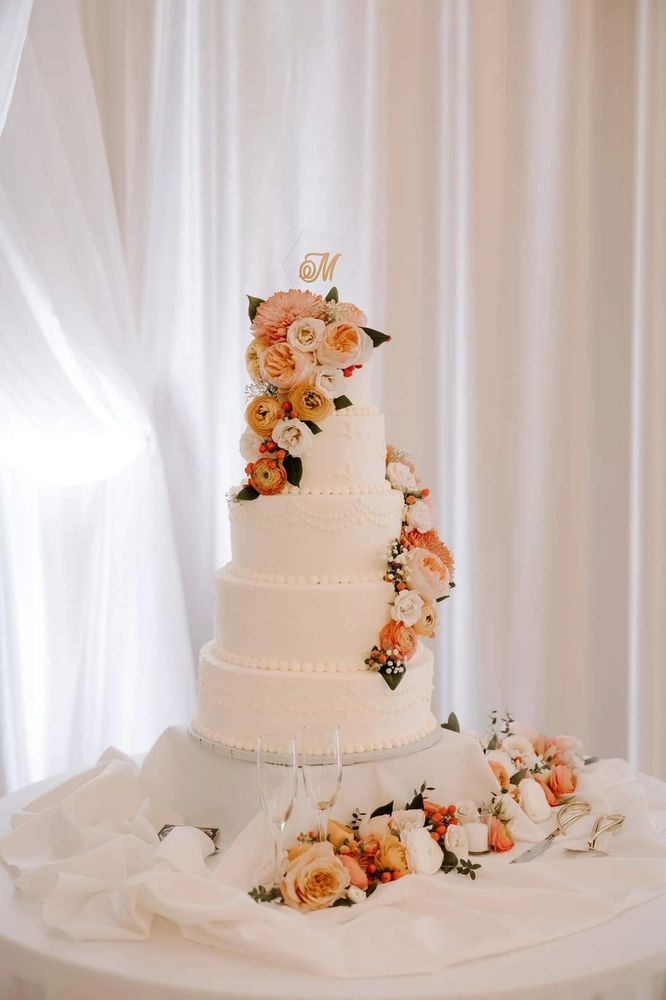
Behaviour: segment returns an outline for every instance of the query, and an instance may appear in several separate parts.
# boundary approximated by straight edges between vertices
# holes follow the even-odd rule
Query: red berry
[[[287,400],[281,404],[283,410],[288,411],[292,409],[292,403]]]
[[[264,453],[267,451],[267,447],[265,443],[262,443],[259,447],[259,451],[262,453]]]
[[[392,880],[397,880],[401,877],[401,873],[397,871],[393,871],[391,875]]]
[[[380,876],[382,883],[386,883],[392,880],[392,877],[390,872],[382,872],[381,876]]]
[[[459,825],[459,820],[455,817],[451,817],[453,818],[449,818],[448,823],[449,826]]]
[[[286,456],[286,452],[281,449],[277,451],[277,455],[276,456],[278,459],[282,461]]]
[[[277,443],[271,440],[267,444],[267,448],[269,452],[274,452],[277,448]]]
[[[447,807],[446,813],[449,815],[455,815],[456,811],[456,806],[452,804]]]
[[[441,825],[436,828],[436,832],[440,837],[446,834],[446,827],[443,825]]]
[[[355,365],[353,367],[357,370],[361,369],[364,366],[360,364]]]
[[[373,864],[369,864],[367,867],[367,873],[371,874],[375,874],[376,870],[376,866]]]
[[[434,830],[430,832],[430,835],[434,841],[439,841],[441,835]]]

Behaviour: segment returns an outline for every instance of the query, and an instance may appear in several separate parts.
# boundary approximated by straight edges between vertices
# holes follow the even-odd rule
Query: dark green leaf
[[[337,303],[339,301],[338,290],[334,285],[328,292],[325,298],[326,303],[332,301]]]
[[[493,750],[497,749],[498,743],[498,739],[496,734],[493,734],[489,741],[487,745],[487,750]]]
[[[527,768],[523,768],[512,775],[510,779],[510,783],[517,786],[520,782],[522,780],[527,776],[529,772]]]
[[[391,690],[395,690],[405,676],[405,671],[388,673],[386,667],[382,666],[379,672]]]
[[[406,809],[410,810],[413,809],[423,810],[424,806],[424,800],[422,792],[417,792],[414,796],[412,800],[406,805]]]
[[[600,757],[596,756],[589,756],[584,759],[584,764],[586,765],[590,765],[598,761]]]
[[[264,299],[248,295],[248,315],[251,322],[255,320],[256,313],[260,305],[265,301]]]
[[[313,434],[317,434],[321,432],[321,428],[314,422],[309,420],[305,420],[304,423],[309,427]]]
[[[256,499],[259,495],[258,491],[255,488],[248,484],[241,489],[236,495],[236,500],[252,500]]]
[[[443,851],[443,858],[441,868],[444,872],[449,872],[457,869],[458,863],[458,857],[452,852],[445,849]]]
[[[284,460],[283,464],[287,475],[287,479],[290,484],[294,486],[299,486],[302,476],[303,467],[301,459],[288,454]]]
[[[447,594],[436,598],[436,603],[442,602],[444,600],[448,599],[450,595]]]
[[[386,342],[391,340],[391,337],[379,331],[366,327],[362,328],[371,339],[375,348]]]
[[[332,905],[333,907],[346,906],[348,907],[354,905],[352,900],[348,896],[344,896],[335,900]]]
[[[456,733],[460,733],[460,724],[458,719],[455,713],[451,712],[448,717],[447,722],[441,724],[441,728],[449,730]]]
[[[391,815],[393,811],[394,802],[393,801],[381,806],[376,809],[371,813],[370,818],[383,815]]]
[[[376,889],[378,884],[377,882],[373,882],[371,883],[370,883],[366,891],[366,898],[367,898],[372,895]]]
[[[346,395],[342,395],[334,399],[334,405],[336,410],[344,409],[353,405],[350,399]]]

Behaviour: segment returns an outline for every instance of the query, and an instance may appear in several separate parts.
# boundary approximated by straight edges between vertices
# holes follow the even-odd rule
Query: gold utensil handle
[[[591,813],[591,804],[579,800],[574,800],[562,806],[558,811],[556,819],[557,824],[555,832],[557,834],[563,833],[575,822],[583,816]]]
[[[593,826],[588,844],[589,850],[595,850],[597,840],[602,834],[616,831],[624,824],[625,816],[621,814],[605,814],[597,817]]]

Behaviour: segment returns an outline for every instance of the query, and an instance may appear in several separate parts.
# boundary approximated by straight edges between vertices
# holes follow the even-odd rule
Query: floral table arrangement
[[[546,736],[516,722],[508,712],[502,718],[494,710],[486,735],[475,734],[500,790],[487,801],[478,803],[468,799],[442,806],[428,797],[436,789],[424,781],[404,808],[397,808],[393,801],[377,807],[368,815],[357,808],[347,823],[329,818],[325,840],[319,840],[314,830],[300,834],[288,850],[282,880],[272,887],[256,886],[249,895],[258,902],[278,902],[303,912],[362,903],[380,886],[413,874],[430,876],[454,871],[475,881],[481,865],[470,860],[469,854],[502,853],[515,847],[514,831],[521,830],[521,839],[541,839],[545,835],[534,826],[549,819],[553,808],[569,800],[576,791],[579,770],[597,759],[584,756],[580,742],[571,736]],[[460,732],[458,719],[452,712],[443,728]],[[530,827],[536,831],[536,837],[530,838]]]

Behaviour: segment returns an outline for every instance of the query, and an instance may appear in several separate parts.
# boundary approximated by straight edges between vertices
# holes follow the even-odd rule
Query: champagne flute
[[[272,756],[275,760],[275,754],[268,751],[261,737],[257,741],[257,775],[260,801],[262,810],[270,828],[273,840],[273,886],[279,886],[282,875],[283,860],[282,839],[285,826],[291,815],[296,797],[298,774],[295,738],[291,739],[285,753],[281,754],[276,762],[271,762],[266,758]]]
[[[342,777],[342,764],[339,727],[334,727],[311,724],[302,728],[302,765],[305,788],[308,800],[317,812],[317,823],[318,839],[324,842],[327,838],[327,823],[328,815],[336,800],[340,789]]]

